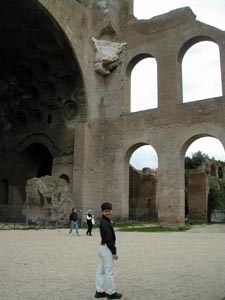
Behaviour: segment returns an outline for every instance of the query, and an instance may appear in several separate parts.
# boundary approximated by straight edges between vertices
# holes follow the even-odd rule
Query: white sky
[[[225,0],[134,0],[134,15],[139,19],[148,19],[154,16],[162,14],[174,9],[189,6],[192,10],[196,16],[197,20],[213,26],[223,30],[225,30],[225,23],[224,19],[225,9]]]
[[[183,70],[183,81],[185,81],[183,88],[184,93],[183,100],[185,102],[193,100],[193,96],[190,91],[195,93],[194,100],[220,96],[222,95],[220,71],[218,73],[219,60],[219,56],[214,54],[218,53],[218,46],[210,41],[197,44],[189,50],[184,57],[182,66]],[[225,0],[134,0],[134,14],[137,19],[149,19],[154,16],[162,14],[174,9],[182,7],[189,6],[192,10],[198,20],[204,23],[211,25],[225,31]],[[135,70],[132,74],[131,81],[132,85],[131,90],[131,111],[135,111],[157,107],[157,65],[155,59],[148,59],[138,64]],[[209,157],[225,161],[225,153],[221,142],[214,138],[206,138],[197,139],[189,148],[186,155],[190,157],[199,150],[204,153],[208,154]],[[157,155],[153,147],[149,146],[143,146],[134,152],[130,162],[135,168],[140,169],[144,167],[158,168],[158,160]],[[142,83],[138,82],[139,74],[144,72],[148,75],[144,77],[147,82],[151,81],[151,85],[156,87],[150,90],[142,87],[142,96],[137,89],[139,84],[143,84],[143,76],[141,76]],[[200,66],[201,64],[202,74],[197,69],[195,78],[188,76],[190,65],[196,65],[196,60]],[[213,66],[210,70],[210,80],[208,79],[204,64],[206,55],[208,65]],[[203,86],[195,84],[199,77],[203,78],[202,82]],[[204,44],[209,47],[203,48]],[[211,56],[212,60],[208,63]],[[134,100],[138,97],[138,101]],[[206,92],[206,85],[208,89]],[[190,71],[193,73],[193,69]],[[148,98],[148,104],[146,101]]]

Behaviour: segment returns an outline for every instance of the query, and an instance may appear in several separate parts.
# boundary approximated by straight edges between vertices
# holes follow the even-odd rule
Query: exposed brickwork
[[[137,21],[132,14],[133,1],[129,0],[113,1],[107,0],[74,1],[32,0],[6,0],[0,2],[1,17],[0,24],[5,41],[1,43],[2,65],[0,111],[0,168],[1,180],[8,183],[8,204],[23,205],[26,197],[25,192],[26,180],[38,175],[43,176],[48,173],[57,178],[63,175],[67,176],[71,185],[74,205],[80,210],[84,219],[87,209],[91,208],[99,216],[101,201],[112,201],[115,217],[126,219],[129,215],[129,162],[132,152],[140,146],[147,144],[153,145],[158,155],[159,163],[156,197],[159,221],[162,226],[170,226],[183,227],[185,222],[184,207],[184,155],[190,144],[200,136],[215,136],[225,145],[225,121],[224,96],[182,104],[182,59],[187,50],[195,43],[205,40],[214,41],[219,46],[221,67],[221,78],[223,94],[225,90],[225,55],[224,32],[206,24],[199,22],[189,8],[182,8],[148,20]],[[146,57],[154,57],[157,62],[158,86],[158,108],[130,114],[130,82],[131,72],[136,63]],[[105,76],[95,72],[94,65],[96,54],[93,47],[92,37],[115,43],[125,43],[126,47],[119,54],[114,63],[112,53],[106,49],[106,56],[110,65],[110,72]],[[37,144],[41,145],[42,152],[34,150]],[[147,205],[145,196],[141,201],[142,205]],[[52,164],[44,160],[51,156]]]
[[[189,222],[206,222],[207,224],[208,218],[208,199],[209,187],[208,178],[206,174],[202,173],[193,173],[188,175],[188,218]]]
[[[139,171],[132,167],[130,167],[129,203],[130,213],[130,218],[135,219],[153,221],[157,220],[156,194],[157,178],[154,173],[152,174],[150,169],[146,168],[141,171]]]

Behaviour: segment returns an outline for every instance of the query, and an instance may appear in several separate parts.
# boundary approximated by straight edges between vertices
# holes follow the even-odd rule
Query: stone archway
[[[199,222],[210,222],[211,215],[214,209],[219,209],[223,202],[216,202],[219,194],[222,200],[223,188],[220,187],[220,181],[223,175],[222,168],[220,164],[220,160],[217,162],[212,154],[212,149],[217,156],[220,155],[221,159],[224,151],[221,141],[213,135],[205,134],[197,134],[189,138],[184,145],[183,153],[185,158],[185,216],[188,221],[192,223]],[[213,140],[217,140],[218,144],[213,144]],[[194,152],[198,144],[199,150]],[[218,147],[222,153],[219,154]],[[193,156],[189,156],[191,152]],[[220,169],[220,175],[219,172],[219,167]],[[212,143],[213,147],[210,144]],[[221,147],[219,147],[219,143]]]
[[[84,122],[86,115],[86,110],[83,81],[79,65],[75,58],[74,51],[62,29],[46,8],[36,0],[3,0],[0,4],[0,31],[1,35],[0,52],[0,167],[1,178],[8,178],[9,190],[9,206],[22,204],[25,198],[25,183],[27,179],[36,176],[50,175],[52,171],[52,165],[56,163],[57,159],[72,156],[74,145],[74,129],[77,123]]]
[[[139,149],[143,146],[151,146],[143,143],[138,143],[130,147],[127,152],[125,156],[125,163],[128,174],[128,176],[125,172],[125,184],[128,188],[125,192],[127,195],[128,211],[128,215],[131,220],[136,220],[153,221],[157,220],[156,190],[157,184],[157,169],[146,167],[139,169],[132,165],[131,161],[132,161],[131,157],[134,152]],[[149,157],[149,161],[151,160],[151,156],[153,156],[152,151],[156,150],[152,146],[152,150],[148,149],[143,155]],[[157,156],[156,151],[155,154]]]
[[[40,5],[38,1],[30,1],[24,0],[19,2],[14,0],[0,2],[0,8],[2,12],[0,24],[0,31],[2,34],[0,49],[0,70],[1,75],[0,86],[0,104],[1,111],[0,128],[1,132],[13,132],[17,133],[26,130],[27,126],[39,128],[45,126],[52,126],[73,120],[84,107],[82,100],[78,101],[82,87],[82,81],[78,65],[75,61],[73,53],[64,33],[58,25],[45,9]],[[82,111],[82,118],[84,114]]]
[[[0,180],[0,194],[1,196],[0,201],[0,205],[7,205],[8,203],[8,195],[9,197],[8,192],[9,188],[8,184],[8,180],[4,178]]]
[[[11,195],[14,195],[10,201],[12,204],[17,206],[21,205],[25,202],[26,198],[25,192],[25,188],[27,180],[36,177],[41,177],[47,175],[51,175],[53,158],[51,154],[46,146],[40,143],[36,143],[30,145],[23,150],[18,156],[18,160],[12,176],[11,181],[13,183],[12,188]]]

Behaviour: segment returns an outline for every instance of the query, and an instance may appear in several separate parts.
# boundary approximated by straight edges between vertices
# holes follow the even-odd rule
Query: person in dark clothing
[[[69,234],[71,237],[73,229],[75,228],[76,230],[76,235],[79,236],[78,220],[78,217],[76,208],[73,208],[71,213],[69,217],[70,223],[70,227]]]
[[[107,297],[107,299],[120,299],[122,296],[122,294],[115,292],[114,281],[113,274],[114,276],[114,260],[118,260],[117,249],[115,244],[116,242],[116,237],[112,223],[111,218],[112,220],[112,204],[106,202],[101,205],[102,213],[102,217],[100,222],[100,226],[101,244],[99,250],[99,261],[97,270],[96,275],[96,291],[95,298],[102,298]],[[105,293],[103,289],[104,283],[104,278],[105,280]]]
[[[92,210],[88,210],[86,218],[88,228],[86,234],[87,235],[91,236],[92,234],[92,230],[93,226],[92,219],[93,217],[91,211]]]

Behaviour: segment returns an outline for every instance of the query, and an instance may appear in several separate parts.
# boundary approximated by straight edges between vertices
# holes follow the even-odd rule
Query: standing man
[[[122,294],[115,292],[114,281],[113,274],[114,276],[114,260],[118,260],[118,257],[115,244],[116,240],[115,232],[114,231],[111,220],[112,218],[112,204],[106,202],[101,205],[102,217],[100,222],[100,226],[101,244],[99,250],[99,261],[96,276],[96,291],[95,298],[102,298],[107,297],[107,299],[120,299],[122,296]],[[106,292],[103,291],[103,286],[104,280],[105,278],[105,286]]]
[[[76,235],[79,236],[78,223],[78,217],[76,208],[73,208],[69,218],[70,220],[70,229],[69,234],[71,237],[72,233],[72,231],[75,227],[76,231]]]

